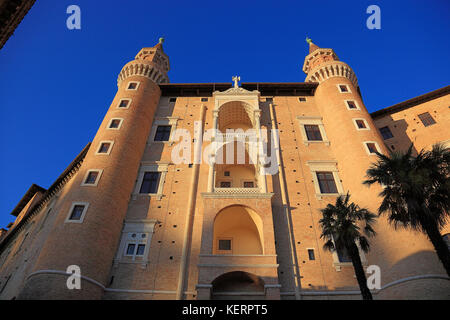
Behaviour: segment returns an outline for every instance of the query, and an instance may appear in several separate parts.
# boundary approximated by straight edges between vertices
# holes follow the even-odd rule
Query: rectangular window
[[[351,259],[346,248],[345,247],[341,248],[337,248],[335,240],[337,237],[334,233],[333,236],[333,241],[335,248],[335,253],[337,256],[339,264],[340,263],[344,263],[351,262]]]
[[[379,130],[384,140],[385,140],[389,139],[393,137],[393,135],[389,127],[387,126],[380,128]]]
[[[357,109],[357,106],[355,102],[350,100],[347,100],[346,103],[347,103],[348,109]]]
[[[318,125],[304,125],[308,141],[323,141],[322,136]]]
[[[218,244],[218,250],[229,251],[230,251],[232,247],[231,240],[232,239],[219,239]]]
[[[208,98],[201,98],[201,102],[207,102],[208,100]]]
[[[335,181],[332,172],[316,172],[317,177],[320,190],[320,192],[324,194],[328,193],[333,194],[338,193]]]
[[[427,112],[423,113],[418,115],[418,116],[422,122],[425,127],[432,125],[436,123],[432,116]]]
[[[127,250],[126,253],[128,255],[134,255],[134,253],[136,245],[134,244],[128,244]]]
[[[230,188],[231,186],[231,182],[229,181],[224,181],[220,182],[220,187],[223,188]]]
[[[341,93],[345,93],[349,92],[347,85],[339,85],[339,88]]]
[[[299,102],[306,102],[306,98],[304,97],[299,97],[298,100],[299,98]]]
[[[148,232],[152,232],[154,224],[149,225],[147,229],[147,226],[143,225],[139,222],[134,222],[129,225],[126,221],[124,228],[121,241],[120,248],[120,259],[124,256],[132,260],[136,260],[136,258],[141,261],[146,258],[146,247],[149,246],[149,242],[151,237]],[[134,232],[131,230],[139,230],[139,232]]]
[[[230,171],[224,171],[224,176],[230,176]]]
[[[138,83],[136,82],[130,82],[127,89],[130,90],[136,90],[138,86]]]
[[[122,100],[121,100],[118,107],[121,108],[127,108],[129,106],[130,100],[124,100],[126,99]]]
[[[145,244],[139,244],[137,247],[136,255],[139,256],[143,256],[145,251]]]
[[[160,176],[160,172],[145,172],[141,186],[140,191],[140,193],[148,194],[151,193],[157,193],[159,184]]]
[[[379,151],[377,149],[377,148],[375,143],[366,143],[366,145],[369,151],[369,153],[374,154]]]
[[[339,261],[340,262],[352,262],[351,258],[348,253],[345,247],[341,249],[336,249]]]
[[[156,131],[154,141],[168,141],[170,137],[171,130],[171,126],[169,125],[161,125],[159,126],[158,126]]]
[[[245,181],[244,184],[244,188],[254,188],[254,182],[252,181]]]
[[[356,123],[359,129],[362,129],[367,128],[364,120],[356,120]]]
[[[115,129],[119,128],[122,120],[120,119],[112,119],[109,126],[110,129]]]
[[[105,153],[105,154],[109,152],[111,145],[112,144],[108,142],[105,142],[101,143],[100,147],[97,153]]]
[[[99,174],[99,172],[97,171],[92,171],[90,172],[89,172],[84,183],[87,184],[95,184],[96,181]]]
[[[83,216],[83,211],[85,210],[85,206],[83,205],[75,205],[73,208],[69,218],[69,220],[81,220],[82,214]]]
[[[309,260],[315,260],[315,256],[314,249],[308,249],[308,252]]]

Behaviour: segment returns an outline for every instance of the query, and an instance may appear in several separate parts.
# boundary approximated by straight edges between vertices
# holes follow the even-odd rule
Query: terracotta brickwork
[[[352,264],[340,261],[337,255],[324,250],[319,223],[321,209],[349,190],[354,201],[376,213],[380,200],[377,196],[381,189],[375,186],[369,188],[362,185],[367,167],[376,160],[367,144],[386,154],[388,149],[404,150],[412,141],[417,149],[428,147],[436,141],[449,141],[448,92],[402,109],[387,108],[385,113],[369,115],[363,102],[353,70],[338,58],[332,49],[314,48],[305,60],[306,83],[292,84],[294,89],[286,89],[286,84],[270,84],[263,86],[235,82],[233,87],[227,84],[168,85],[168,59],[160,43],[154,47],[142,49],[133,61],[125,65],[119,76],[117,93],[88,151],[76,171],[65,180],[64,186],[17,231],[12,226],[0,242],[0,298],[49,299],[287,299],[361,299]],[[381,217],[376,225],[377,236],[371,240],[371,251],[363,257],[363,265],[378,265],[381,269],[381,290],[374,290],[374,299],[402,299],[449,298],[449,282],[431,244],[423,234],[394,229]],[[227,165],[210,167],[205,161],[194,163],[193,156],[185,163],[175,163],[172,153],[182,141],[173,139],[176,130],[182,129],[191,134],[184,142],[194,148],[195,130],[200,130],[200,137],[206,136],[207,130],[220,127],[279,130],[279,150],[272,144],[268,154],[278,154],[280,171],[260,177],[258,173],[259,163],[249,167],[256,172],[254,179],[248,176],[253,171],[228,169]],[[81,290],[67,290],[65,269],[70,265],[79,265],[82,275]],[[90,204],[80,224],[68,221],[71,207],[78,202]],[[337,192],[325,193],[320,189],[317,172],[328,172],[335,183]],[[100,174],[95,186],[84,184],[90,170],[99,170]],[[316,141],[309,138],[304,125],[314,125],[322,137]],[[436,123],[425,128],[417,115],[429,112]],[[384,139],[378,129],[384,126],[390,127],[394,138]],[[219,216],[239,211],[241,222]],[[111,144],[108,152],[99,155],[99,148],[104,141]],[[157,173],[157,182],[145,182],[149,172]],[[37,194],[18,216],[23,217],[33,201],[39,201]],[[220,180],[232,182],[229,187],[221,187]],[[205,142],[201,148],[203,154],[211,143]],[[110,128],[113,119],[120,120],[115,128]],[[254,184],[250,187],[242,184],[250,179]],[[225,246],[219,249],[219,240],[224,240]],[[365,123],[362,129],[355,120]],[[167,137],[162,134],[170,126]],[[251,239],[242,246],[242,239]],[[201,122],[201,130],[194,126]]]

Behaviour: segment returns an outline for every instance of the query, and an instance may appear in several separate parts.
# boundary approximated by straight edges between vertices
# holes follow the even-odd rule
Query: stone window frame
[[[354,124],[357,131],[367,131],[371,130],[371,129],[366,119],[364,118],[352,118],[352,120]],[[359,128],[357,124],[357,120],[362,120],[364,123],[366,127],[367,128]]]
[[[245,179],[240,179],[240,183],[241,181],[239,188],[257,188],[256,181],[257,180]],[[253,187],[246,187],[244,186],[246,182],[250,182],[253,183]]]
[[[230,183],[230,187],[229,188],[239,188],[235,186],[233,186],[233,178],[231,177],[223,177],[218,179],[218,184],[219,186],[214,188],[227,188],[229,187],[221,187],[221,183],[224,182],[228,182]]]
[[[148,144],[157,143],[169,144],[170,147],[174,142],[173,139],[173,135],[177,127],[177,123],[179,119],[178,117],[159,117],[154,119],[150,133],[148,141]],[[156,141],[154,140],[156,135],[156,133],[158,126],[162,126],[163,125],[169,125],[171,126],[171,130],[170,134],[169,139],[168,141]]]
[[[103,169],[88,169],[85,174],[82,181],[81,186],[96,187],[97,187],[99,181],[103,172]],[[88,178],[90,172],[97,172],[98,174],[97,178],[96,179],[95,183],[92,184],[86,183],[86,179]]]
[[[429,111],[427,111],[420,114],[417,114],[417,116],[421,122],[424,127],[428,127],[437,123],[436,119],[435,119]],[[431,120],[431,124],[430,122]]]
[[[123,254],[123,257],[131,257],[133,261],[138,257],[144,257],[148,248],[147,245],[148,238],[148,234],[144,232],[129,232],[126,236]],[[137,252],[139,245],[144,245],[144,252],[142,255],[138,255]],[[134,251],[132,255],[128,253],[128,248],[130,244],[135,245]],[[138,237],[134,238],[130,238],[130,234],[134,234]],[[145,234],[145,238],[141,236]]]
[[[216,254],[220,255],[221,254],[232,255],[233,253],[233,238],[231,237],[217,237],[216,250]],[[230,240],[231,249],[229,250],[219,250],[219,241],[221,240]]]
[[[347,109],[348,110],[350,111],[361,110],[359,103],[355,100],[351,99],[345,99],[347,100],[343,100],[345,101],[345,105]],[[356,108],[350,108],[349,104],[348,103],[349,101],[353,102],[355,104]]]
[[[313,144],[324,144],[328,147],[330,145],[330,141],[329,141],[327,136],[325,130],[322,117],[314,116],[297,116],[297,119],[300,125],[300,130],[303,141],[303,143],[307,146],[312,143]],[[322,139],[321,141],[317,141],[309,140],[308,139],[305,127],[305,125],[318,125],[320,133],[321,133]]]
[[[101,140],[98,144],[98,146],[96,150],[95,155],[110,155],[111,152],[114,144],[114,140]],[[99,151],[103,143],[110,143],[110,148],[109,146],[108,152],[104,153],[100,153]]]
[[[65,223],[83,223],[87,211],[89,207],[89,203],[87,202],[72,202],[71,206],[68,212],[66,219],[65,218]],[[70,219],[71,213],[72,215],[73,209],[78,205],[83,205],[84,207],[83,211],[79,220],[74,220]]]
[[[340,178],[338,172],[337,165],[337,161],[327,160],[312,160],[306,162],[310,170],[312,177],[312,181],[314,185],[315,193],[317,199],[321,201],[323,197],[337,197],[345,194],[343,186]],[[321,192],[316,172],[332,172],[334,180],[338,193],[321,193]]]
[[[116,108],[120,110],[125,110],[129,109],[132,103],[132,98],[123,98],[119,99],[119,100],[117,104],[117,107]],[[126,101],[130,101],[129,102],[127,106],[128,107],[120,107],[121,102],[126,100]]]
[[[338,252],[337,254],[337,249],[336,249],[332,251],[333,265],[335,267],[336,271],[341,271],[341,268],[346,266],[353,267],[352,261],[348,262],[341,262],[339,259]],[[361,248],[359,242],[360,241],[356,241],[356,245],[357,245],[362,265],[365,266],[367,265],[367,260],[364,252]],[[335,244],[334,239],[332,236],[332,241],[335,246]]]
[[[395,137],[392,132],[391,127],[390,129],[389,125],[385,125],[385,126],[378,128],[378,130],[380,134],[383,139],[383,140],[387,140],[391,139]],[[385,129],[386,127],[388,131],[391,136],[387,138],[383,135],[382,129]]]
[[[138,176],[133,194],[133,200],[136,200],[138,196],[156,197],[160,201],[163,195],[163,190],[165,179],[168,169],[169,163],[155,162],[142,162],[138,174]],[[158,186],[157,193],[140,193],[140,189],[143,181],[144,176],[146,172],[159,172],[161,173]]]
[[[128,219],[124,221],[124,223],[120,239],[119,247],[117,251],[116,256],[114,260],[115,263],[141,263],[145,265],[149,264],[149,253],[153,234],[155,225],[158,223],[156,219]],[[137,244],[145,244],[144,255],[140,256],[133,255],[127,255],[126,253],[128,246],[131,242],[136,244],[135,253],[137,250]],[[129,236],[134,233],[139,234],[146,234],[145,240],[132,240]],[[136,257],[143,258],[139,260],[136,260]],[[126,260],[130,257],[134,257],[130,260]]]
[[[125,119],[121,118],[113,117],[115,118],[111,118],[107,125],[106,129],[109,130],[120,130],[122,126],[124,120]],[[120,120],[119,126],[116,128],[112,128],[110,127],[112,123],[113,120]]]
[[[136,81],[132,80],[134,81],[129,81],[127,84],[126,91],[137,91],[139,88],[141,82],[140,81]],[[137,85],[135,89],[130,89],[129,87],[131,83],[136,83]]]
[[[374,143],[376,148],[379,153],[381,153],[381,149],[377,142],[375,141],[364,141],[363,144],[364,148],[366,152],[369,156],[376,156],[376,153],[371,153],[367,145],[369,143]]]
[[[336,84],[337,87],[340,94],[341,93],[345,94],[348,93],[352,93],[350,86],[347,84]],[[341,87],[339,86],[346,86],[346,87],[348,91],[344,92],[345,91],[341,91]]]

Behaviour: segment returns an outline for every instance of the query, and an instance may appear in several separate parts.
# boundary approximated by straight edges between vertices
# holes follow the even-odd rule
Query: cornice
[[[358,87],[358,81],[356,76],[353,70],[346,63],[339,61],[330,61],[310,71],[306,77],[305,82],[318,82],[320,83],[330,78],[337,77],[344,77],[350,80],[357,89]]]
[[[123,81],[129,77],[134,76],[142,76],[147,78],[153,81],[158,84],[164,83],[168,83],[169,81],[167,74],[162,70],[153,64],[140,60],[134,60],[127,63],[122,69],[118,76],[117,83],[118,88]]]

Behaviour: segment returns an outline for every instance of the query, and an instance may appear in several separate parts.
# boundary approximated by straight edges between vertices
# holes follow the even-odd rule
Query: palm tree
[[[441,228],[446,224],[450,211],[450,149],[436,143],[430,151],[421,150],[417,156],[412,155],[412,144],[406,153],[392,152],[388,155],[378,154],[378,162],[371,165],[367,172],[368,179],[363,184],[371,185],[377,182],[384,187],[380,195],[383,199],[378,211],[379,214],[388,214],[388,219],[395,228],[402,227],[423,232],[427,235],[431,242],[448,275],[450,276],[450,251],[440,233]]]
[[[319,222],[322,228],[321,238],[327,239],[324,245],[324,250],[334,251],[338,250],[341,251],[346,250],[351,259],[362,295],[364,300],[372,300],[372,294],[368,288],[365,273],[362,264],[357,243],[364,252],[368,253],[370,245],[367,238],[361,234],[359,225],[364,224],[363,228],[364,234],[370,237],[376,234],[371,225],[375,221],[376,215],[350,201],[350,194],[348,193],[344,196],[342,195],[337,198],[335,205],[329,204],[321,210],[323,217]]]

